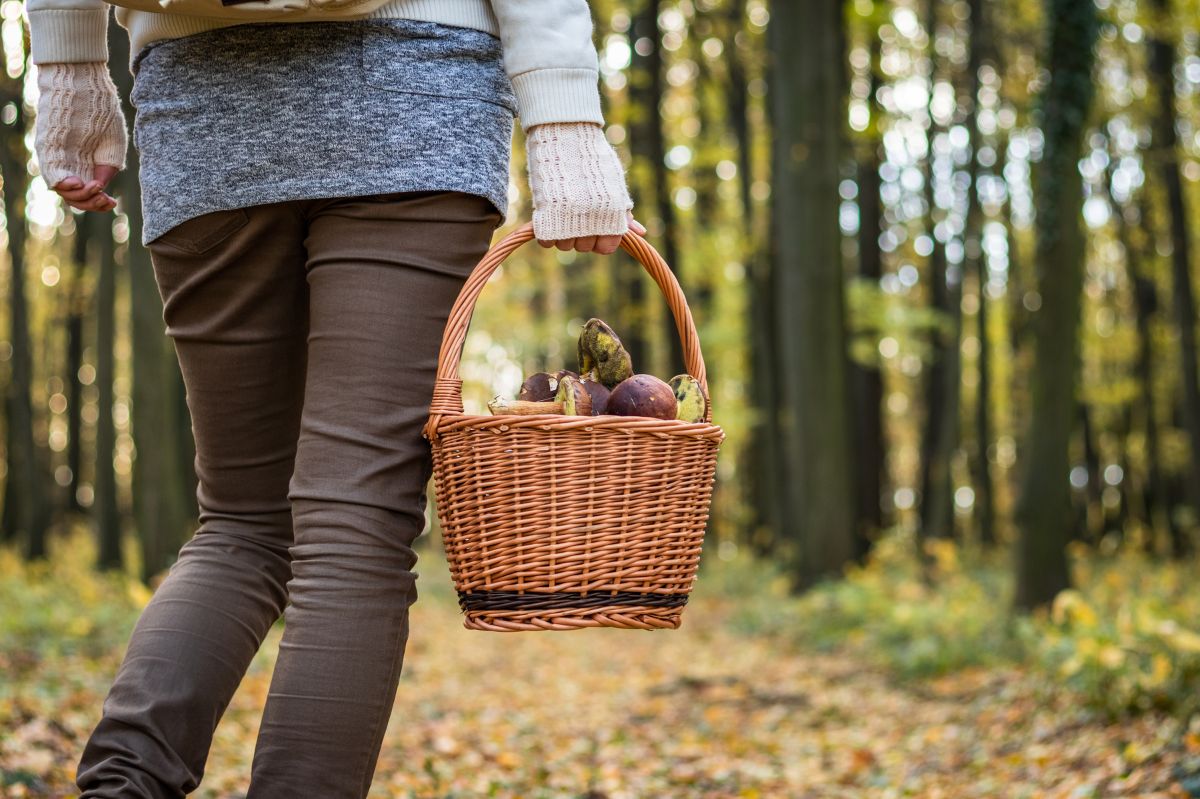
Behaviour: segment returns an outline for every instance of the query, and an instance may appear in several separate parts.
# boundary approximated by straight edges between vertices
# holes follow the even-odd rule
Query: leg
[[[304,278],[303,220],[296,205],[282,203],[203,215],[178,226],[150,245],[156,276],[164,301],[164,318],[180,359],[195,436],[200,525],[139,619],[99,722],[84,751],[76,779],[84,797],[182,797],[199,784],[214,730],[259,645],[285,604],[292,528],[287,489],[293,469],[305,368],[307,288]]]
[[[428,414],[441,336],[452,305],[467,276],[486,249],[500,216],[486,200],[465,194],[422,192],[313,203],[308,240],[311,327],[304,412],[291,494],[296,541],[285,630],[257,744],[249,795],[253,799],[317,796],[329,799],[367,795],[395,694],[408,632],[408,607],[415,599],[412,542],[424,529],[425,489],[432,467],[429,445],[419,432]]]

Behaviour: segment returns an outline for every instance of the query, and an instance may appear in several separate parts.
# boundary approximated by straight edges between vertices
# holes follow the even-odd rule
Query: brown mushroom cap
[[[668,384],[655,376],[647,374],[636,374],[626,379],[613,388],[609,396],[606,409],[606,413],[627,416],[640,416],[663,419],[676,419],[677,404],[674,392]]]
[[[595,380],[583,379],[581,384],[590,396],[592,411],[592,415],[601,415],[607,413],[607,405],[610,394],[610,390],[601,383]]]
[[[527,377],[520,389],[518,399],[522,401],[541,402],[553,400],[556,392],[559,377],[546,372],[539,372]]]

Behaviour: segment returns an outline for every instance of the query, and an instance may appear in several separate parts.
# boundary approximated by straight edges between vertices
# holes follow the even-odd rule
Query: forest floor
[[[749,634],[730,621],[739,601],[701,583],[676,632],[599,630],[552,634],[490,634],[463,630],[442,564],[425,560],[400,690],[370,796],[403,799],[666,799],[898,797],[1019,799],[1023,797],[1190,797],[1200,756],[1200,734],[1182,729],[1178,720],[1150,713],[1116,723],[1086,709],[1067,692],[1048,690],[1042,678],[1012,666],[964,669],[935,679],[905,680],[846,651],[821,651],[775,634]],[[63,652],[39,660],[16,651],[0,652],[0,746],[0,797],[69,796],[76,759],[121,654],[119,644],[100,652]],[[239,797],[244,790],[280,630],[276,627],[251,668],[217,733],[199,797]],[[111,641],[124,640],[133,612],[121,616]]]

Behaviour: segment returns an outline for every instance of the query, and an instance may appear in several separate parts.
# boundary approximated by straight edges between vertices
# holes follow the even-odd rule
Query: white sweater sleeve
[[[521,126],[525,130],[539,124],[559,122],[591,122],[603,125],[598,84],[598,58],[592,39],[593,26],[587,0],[492,0],[492,7],[498,21],[505,68],[512,82],[517,99]]]
[[[108,62],[107,36],[109,4],[101,0],[26,0],[26,11],[29,19],[31,59],[34,64],[55,63]]]

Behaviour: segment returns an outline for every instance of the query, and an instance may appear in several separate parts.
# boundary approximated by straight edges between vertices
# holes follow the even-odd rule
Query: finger
[[[592,236],[590,237],[580,237],[575,240],[575,249],[579,252],[587,253],[588,252],[592,252],[595,247],[598,237]]]
[[[74,207],[84,211],[108,211],[115,207],[115,199],[107,195],[102,193],[88,200],[70,204]]]
[[[603,236],[597,238],[595,249],[596,253],[607,255],[614,253],[618,248],[621,240],[621,236]]]
[[[60,196],[71,202],[83,202],[88,200],[102,192],[102,187],[93,180],[79,189],[68,191],[59,191]]]
[[[57,192],[75,190],[83,187],[84,183],[78,176],[70,175],[56,182],[52,189]]]
[[[94,179],[99,182],[101,188],[106,187],[112,179],[119,171],[119,167],[108,165],[100,164],[95,167]]]
[[[557,241],[555,245],[559,250],[564,252],[572,250],[575,244],[576,239],[572,238],[570,239],[565,239]]]
[[[538,239],[538,243],[541,247],[549,249],[554,246],[554,241],[550,240],[544,240]]]
[[[629,227],[636,233],[643,236],[647,233],[647,229],[630,214],[627,216]]]

